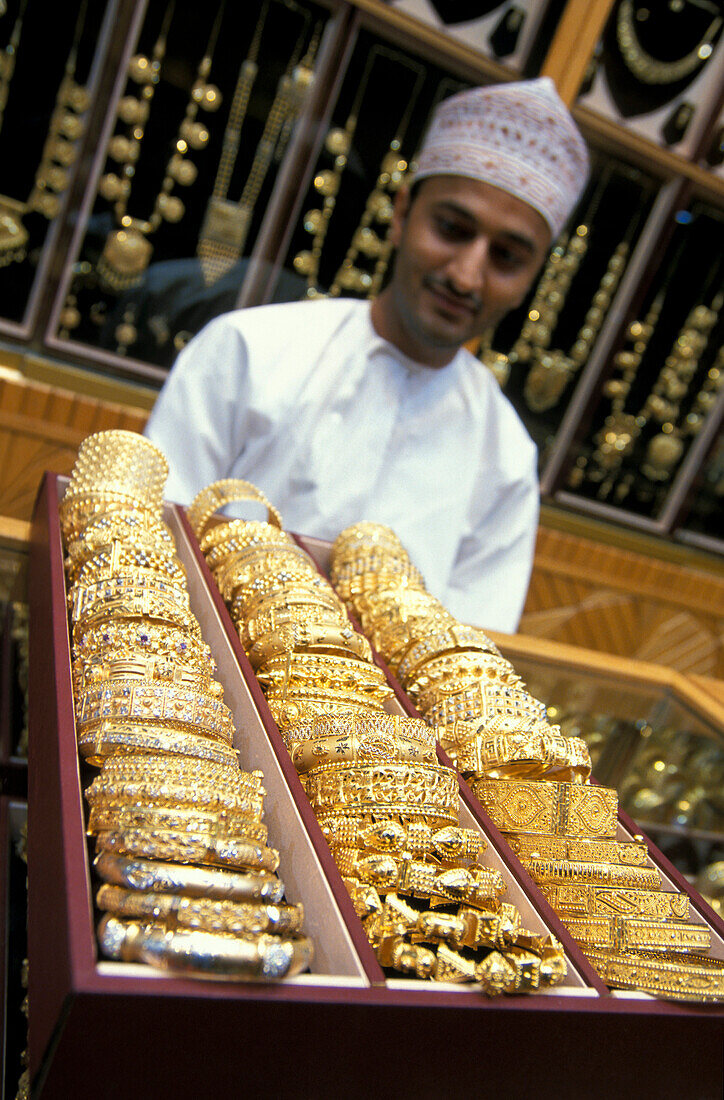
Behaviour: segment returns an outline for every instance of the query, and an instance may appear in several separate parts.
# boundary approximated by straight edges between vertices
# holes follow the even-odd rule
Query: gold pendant
[[[496,351],[491,348],[487,348],[481,351],[479,358],[481,362],[492,372],[502,390],[507,383],[510,373],[510,364],[509,357],[504,353]]]
[[[97,273],[104,289],[117,293],[131,288],[139,284],[150,263],[153,247],[141,232],[135,229],[121,229],[113,232],[107,237],[102,254],[97,265]]]
[[[197,252],[205,285],[212,285],[231,269],[242,255],[247,236],[251,218],[251,208],[228,200],[212,196],[208,204],[200,235]]]
[[[528,372],[524,389],[524,396],[529,409],[540,414],[556,406],[560,399],[573,374],[573,362],[560,351],[554,351],[540,356]]]
[[[22,221],[22,217],[26,210],[25,204],[9,197],[0,195],[0,268],[15,262],[20,262],[25,258],[28,239],[28,232]]]

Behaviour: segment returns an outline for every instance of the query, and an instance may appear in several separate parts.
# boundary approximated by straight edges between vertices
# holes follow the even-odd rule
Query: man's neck
[[[438,348],[419,340],[403,326],[396,311],[392,307],[391,296],[389,288],[372,301],[370,313],[372,324],[378,336],[386,340],[409,358],[421,365],[436,369],[447,366],[455,357],[460,349]]]

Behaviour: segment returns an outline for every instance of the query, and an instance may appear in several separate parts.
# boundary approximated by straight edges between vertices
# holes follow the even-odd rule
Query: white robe
[[[396,531],[429,587],[461,621],[513,633],[518,623],[529,581],[538,515],[538,490],[535,445],[489,371],[463,348],[445,368],[432,369],[412,361],[373,330],[369,302],[337,299],[264,306],[226,314],[209,323],[180,355],[155,405],[146,433],[170,459],[167,498],[188,504],[199,490],[219,478],[238,477],[255,483],[281,512],[287,529],[331,540],[348,525],[363,519],[387,524]]]

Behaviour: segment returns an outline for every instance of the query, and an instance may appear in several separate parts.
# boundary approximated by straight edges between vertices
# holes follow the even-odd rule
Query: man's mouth
[[[480,310],[480,303],[476,298],[468,296],[460,296],[433,281],[427,281],[424,286],[433,297],[439,310],[457,318],[474,316]]]

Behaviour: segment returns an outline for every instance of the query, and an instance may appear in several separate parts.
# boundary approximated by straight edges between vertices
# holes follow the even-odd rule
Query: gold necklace
[[[288,133],[301,108],[313,81],[315,60],[322,28],[321,22],[316,24],[304,57],[300,60],[310,17],[302,8],[304,27],[281,79],[239,201],[229,201],[227,197],[239,144],[239,136],[257,68],[256,59],[262,27],[266,14],[266,4],[262,10],[252,46],[253,56],[245,61],[237,88],[238,95],[237,110],[233,115],[233,128],[228,140],[225,135],[223,152],[212,195],[208,204],[197,247],[204,282],[208,286],[216,282],[237,263],[243,253],[257,200],[283,133]]]
[[[148,239],[165,222],[178,223],[185,215],[185,204],[173,191],[175,186],[192,186],[197,174],[196,166],[186,153],[204,149],[210,140],[208,130],[197,118],[199,110],[216,111],[221,103],[221,94],[216,86],[207,82],[223,13],[223,4],[215,21],[206,51],[199,64],[182,121],[179,126],[173,152],[166,166],[164,177],[148,219],[133,217],[127,212],[136,165],[140,157],[145,128],[165,54],[167,37],[174,9],[172,0],[150,59],[143,55],[136,55],[129,64],[129,77],[142,88],[141,97],[124,96],[119,105],[119,118],[129,126],[127,134],[114,135],[109,144],[109,156],[122,166],[122,174],[105,173],[98,188],[103,197],[114,203],[113,210],[118,228],[111,231],[107,237],[96,270],[101,287],[112,293],[119,293],[139,284],[150,262],[154,247]]]
[[[706,62],[713,52],[713,43],[723,21],[721,16],[715,16],[702,38],[688,54],[676,61],[665,62],[651,56],[641,45],[636,34],[634,14],[633,0],[621,0],[617,15],[616,32],[617,40],[622,57],[632,74],[643,83],[653,85],[672,84],[687,77]]]

